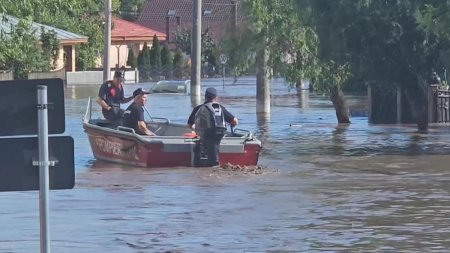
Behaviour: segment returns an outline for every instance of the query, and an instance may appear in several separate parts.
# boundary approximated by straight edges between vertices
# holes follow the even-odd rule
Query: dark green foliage
[[[161,51],[161,62],[162,66],[172,66],[173,60],[172,54],[167,44],[164,44],[164,45]]]
[[[127,65],[134,69],[135,68],[138,66],[137,58],[135,56],[134,52],[130,47],[128,54]]]
[[[142,9],[143,5],[146,1],[147,0],[121,0],[120,3],[120,14],[123,19],[130,21],[136,21],[137,18],[139,14]]]
[[[210,28],[207,28],[201,36],[202,43],[201,50],[202,64],[208,63],[214,66],[218,66],[217,62],[217,58],[220,53],[219,48],[213,38],[213,34]],[[175,33],[175,43],[177,48],[188,55],[190,55],[191,49],[191,31],[186,30],[184,31],[179,31]]]
[[[159,67],[162,65],[161,60],[161,47],[158,39],[156,35],[156,33],[153,37],[153,40],[152,47],[150,50],[150,62],[151,66],[155,67]]]
[[[181,50],[182,49],[178,49],[175,54],[173,60],[173,66],[176,67],[183,67],[183,54]]]
[[[187,30],[183,31],[179,31],[175,32],[175,44],[177,48],[188,55],[190,55],[191,51],[191,32]]]
[[[59,41],[57,38],[56,32],[53,30],[46,32],[44,30],[42,26],[41,29],[41,34],[40,38],[42,43],[42,48],[44,56],[44,57],[48,59],[48,63],[49,69],[50,71],[50,65],[53,69],[57,66],[57,62],[59,51]]]
[[[52,26],[89,37],[88,45],[76,46],[76,53],[77,70],[82,70],[95,66],[98,55],[98,52],[102,50],[103,46],[102,24],[101,15],[103,15],[103,1],[87,0],[69,0],[65,1],[57,0],[49,0],[17,1],[7,0],[7,4],[3,4],[4,0],[0,2],[0,11],[4,12],[10,15],[31,21]],[[113,6],[118,5],[114,1]]]
[[[43,33],[40,41],[35,31],[31,30],[31,20],[23,20],[8,34],[4,33],[0,33],[0,69],[14,70],[14,78],[19,79],[25,79],[28,77],[28,73],[34,71],[46,71],[50,70],[54,62],[54,58],[58,51],[56,45],[58,44],[54,32]],[[42,43],[42,49],[39,45],[39,42]]]
[[[174,73],[175,77],[179,79],[182,78],[183,74],[183,69],[184,65],[183,60],[183,54],[181,50],[182,49],[178,49],[175,54],[173,59],[173,63]]]
[[[137,61],[139,70],[149,69],[151,67],[150,62],[150,50],[146,42],[145,42],[142,49],[139,53]]]

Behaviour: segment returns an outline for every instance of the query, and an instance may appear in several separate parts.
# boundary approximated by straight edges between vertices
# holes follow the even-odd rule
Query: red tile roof
[[[174,16],[169,18],[170,33],[178,29],[191,29],[193,10],[193,0],[147,0],[138,19],[138,23],[144,26],[161,31],[166,31],[166,17],[170,10]],[[226,33],[233,21],[238,23],[244,19],[239,0],[235,1],[231,0],[202,0],[202,30],[203,30],[210,25],[214,37],[218,39],[222,38]],[[177,24],[177,18],[180,18],[180,25]]]
[[[154,35],[156,35],[160,41],[166,41],[166,34],[156,30],[134,23],[121,19],[113,15],[112,20],[112,26],[111,39],[112,43],[116,43],[125,41],[130,42],[152,41]]]

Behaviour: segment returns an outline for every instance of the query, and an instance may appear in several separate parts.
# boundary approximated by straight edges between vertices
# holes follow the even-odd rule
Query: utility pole
[[[201,80],[201,22],[202,12],[201,14],[202,6],[202,0],[194,0],[193,11],[192,35],[191,62],[191,101],[194,106],[200,104]]]
[[[105,5],[104,14],[105,18],[104,23],[104,43],[103,62],[103,81],[111,79],[110,78],[110,56],[111,34],[111,0],[105,0]]]

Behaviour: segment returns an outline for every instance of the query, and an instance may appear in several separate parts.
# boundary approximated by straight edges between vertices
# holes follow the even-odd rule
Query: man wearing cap
[[[198,115],[204,112],[210,113],[210,117],[214,119],[214,126],[208,127],[205,129],[201,129],[197,125],[197,134],[199,134],[201,139],[201,144],[207,155],[208,159],[208,166],[214,166],[219,165],[219,153],[220,143],[225,133],[226,129],[225,122],[228,122],[234,128],[238,123],[238,119],[223,106],[217,102],[217,93],[216,88],[210,87],[205,90],[205,102],[201,105],[195,107],[191,113],[188,120],[188,125],[192,130],[196,131],[196,122],[200,122],[199,118],[204,115]]]
[[[144,91],[140,87],[133,92],[134,101],[128,107],[125,111],[123,117],[123,126],[131,128],[135,130],[135,132],[141,135],[156,136],[153,132],[149,130],[146,124],[144,117],[144,107],[147,101],[147,97],[148,91]]]
[[[126,103],[132,100],[133,98],[132,96],[127,98],[124,97],[124,93],[122,83],[122,73],[119,71],[115,71],[114,75],[113,80],[109,80],[105,82],[100,86],[98,96],[96,100],[98,104],[102,107],[102,113],[105,119],[112,121],[117,121],[121,119],[123,114],[123,110],[119,108],[121,103]]]

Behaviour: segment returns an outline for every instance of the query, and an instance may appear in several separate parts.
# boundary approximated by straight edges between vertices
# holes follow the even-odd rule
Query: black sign
[[[62,134],[65,130],[64,84],[62,79],[39,79],[37,80],[22,80],[0,81],[0,114],[2,118],[0,125],[0,136],[27,135],[33,135],[38,133],[37,100],[37,85],[43,85],[47,86],[48,113],[48,134]]]
[[[39,190],[39,166],[38,137],[22,137],[4,138],[0,137],[0,191],[18,191]],[[49,185],[50,189],[73,189],[75,182],[74,153],[74,142],[72,137],[68,136],[51,136],[48,143],[49,151],[49,161],[52,161],[56,164],[53,166],[49,166]]]

